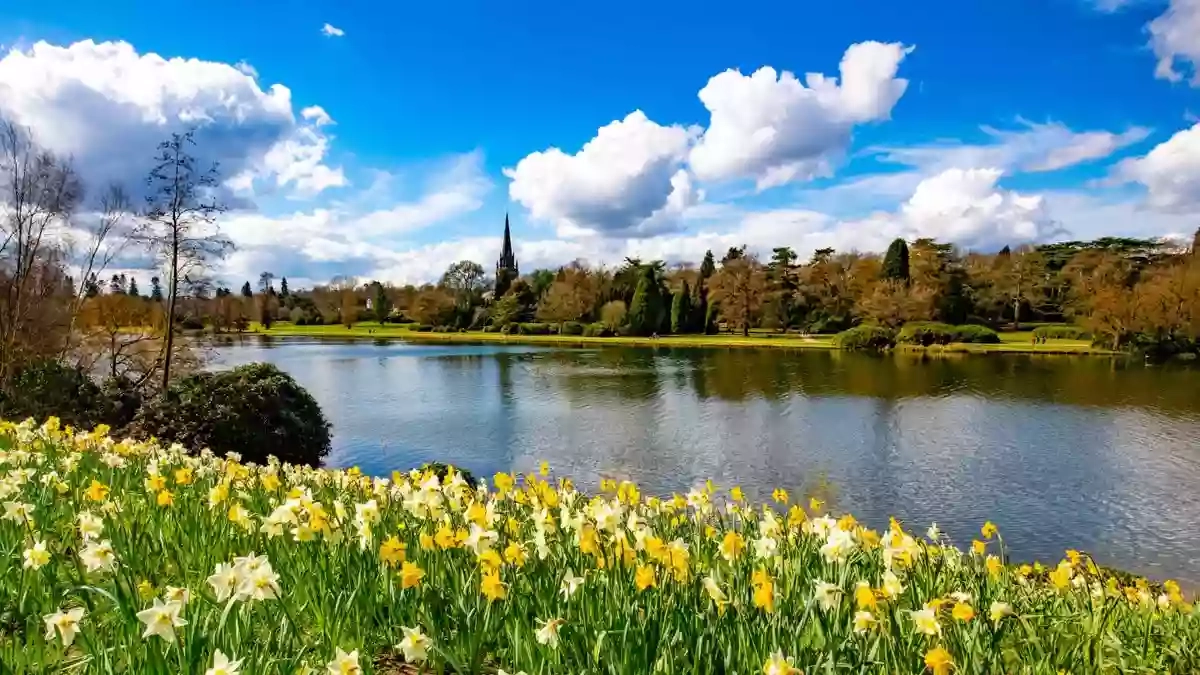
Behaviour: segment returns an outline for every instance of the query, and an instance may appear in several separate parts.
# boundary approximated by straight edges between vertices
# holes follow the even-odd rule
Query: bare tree
[[[100,276],[113,260],[124,251],[134,233],[130,228],[133,212],[132,204],[125,190],[119,184],[112,184],[99,199],[99,213],[88,220],[88,225],[77,227],[77,231],[67,242],[69,249],[74,249],[71,257],[78,261],[75,269],[81,282],[76,284],[71,302],[67,339],[63,347],[64,356],[71,351],[74,345],[78,320],[88,293],[87,283],[81,283],[94,275]]]
[[[216,217],[226,209],[217,201],[217,166],[201,171],[189,149],[196,144],[192,131],[182,134],[176,133],[159,145],[156,163],[147,180],[152,192],[147,198],[146,223],[140,237],[158,257],[166,272],[167,307],[165,321],[166,336],[162,373],[162,385],[165,390],[170,381],[176,313],[181,287],[203,283],[205,267],[213,260],[222,258],[233,249],[233,243],[220,235]]]
[[[38,147],[28,130],[0,118],[0,209],[0,381],[6,381],[15,366],[29,356],[59,353],[56,339],[66,333],[59,330],[66,321],[62,303],[52,301],[66,297],[67,284],[59,248],[53,244],[55,230],[67,226],[82,196],[82,186],[69,162]]]

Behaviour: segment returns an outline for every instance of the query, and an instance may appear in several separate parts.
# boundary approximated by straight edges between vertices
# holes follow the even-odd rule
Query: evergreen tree
[[[902,238],[896,238],[889,246],[883,261],[882,272],[884,278],[889,280],[907,283],[910,278],[910,259],[908,246]]]
[[[381,325],[385,323],[390,315],[391,307],[389,298],[383,285],[375,281],[374,286],[373,311],[377,320]]]
[[[1192,244],[1192,255],[1200,258],[1200,228],[1198,228],[1194,236]]]
[[[100,294],[100,285],[96,275],[94,272],[90,274],[85,282],[85,296],[88,298],[93,298]]]
[[[998,253],[997,255],[1003,257],[1011,257],[1011,250],[1009,246],[1005,245]]]
[[[279,294],[281,298],[288,298],[290,294],[287,279],[286,277],[282,277],[281,282]]]
[[[718,333],[717,326],[717,319],[719,315],[719,308],[717,302],[711,302],[707,304],[704,316],[704,334],[710,335]]]
[[[715,273],[715,264],[712,250],[707,250],[700,267],[700,279],[702,280],[701,285]]]
[[[139,297],[140,293],[137,285],[136,278],[130,276],[126,293],[130,296],[135,297]]]
[[[163,294],[159,277],[154,275],[151,279],[151,290],[150,299],[156,302],[161,302],[163,299]]]
[[[125,293],[125,287],[119,275],[117,274],[113,274],[110,280],[109,287],[109,293],[115,295]]]
[[[671,310],[671,332],[677,334],[689,332],[691,328],[692,313],[690,289],[685,279],[680,289],[674,295]]]
[[[246,298],[253,298],[253,291],[250,282],[246,281],[243,286],[241,290],[241,295]]]
[[[628,320],[631,332],[636,335],[651,335],[663,329],[666,316],[661,277],[660,278],[661,262],[641,265],[639,280],[630,305]]]

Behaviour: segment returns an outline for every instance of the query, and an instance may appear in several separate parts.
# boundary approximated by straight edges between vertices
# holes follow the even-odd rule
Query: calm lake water
[[[722,487],[738,485],[762,499],[777,485],[803,496],[814,494],[880,528],[891,514],[921,532],[934,521],[961,546],[967,546],[987,518],[997,522],[1015,559],[1057,560],[1068,546],[1092,552],[1100,561],[1157,578],[1174,577],[1196,588],[1200,575],[1200,368],[1162,367],[1091,357],[978,356],[935,359],[813,351],[638,349],[561,349],[492,345],[430,345],[290,340],[248,341],[219,348],[219,366],[266,360],[282,367],[313,393],[333,425],[333,449],[326,464],[384,475],[429,461],[446,461],[488,478],[496,471],[532,472],[543,459],[585,489],[594,489],[602,477],[634,479],[647,493],[685,491],[711,477]]]

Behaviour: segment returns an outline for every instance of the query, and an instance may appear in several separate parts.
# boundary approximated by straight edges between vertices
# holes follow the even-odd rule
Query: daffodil
[[[421,663],[427,660],[427,651],[432,645],[432,640],[417,628],[400,627],[404,636],[397,647],[403,654],[406,661],[410,663]]]
[[[862,610],[855,612],[853,618],[853,631],[860,634],[868,631],[874,626],[877,621],[871,612]]]
[[[45,542],[40,540],[34,542],[33,546],[23,551],[23,568],[37,570],[49,563],[51,557]]]
[[[560,585],[560,593],[564,599],[569,599],[585,581],[584,577],[580,576],[575,576],[573,571],[569,567],[565,573]]]
[[[921,634],[935,636],[941,634],[941,627],[937,620],[936,614],[934,610],[927,608],[919,610],[911,611],[910,615],[916,631]]]
[[[490,601],[494,601],[504,599],[507,594],[507,590],[506,586],[500,579],[499,574],[495,571],[491,571],[484,574],[481,581],[481,593]]]
[[[205,671],[205,675],[239,675],[242,660],[232,660],[228,657],[218,648],[214,653],[212,667]]]
[[[218,602],[223,602],[231,597],[240,583],[239,574],[232,565],[222,563],[218,563],[213,574],[208,577],[206,581],[213,589],[215,595]]]
[[[656,586],[656,579],[654,569],[649,566],[644,565],[638,567],[635,573],[635,585],[638,591],[643,591],[648,588]]]
[[[406,561],[402,564],[400,572],[401,588],[406,589],[412,588],[418,586],[425,575],[424,570],[414,563]]]
[[[785,657],[782,651],[777,651],[770,655],[764,664],[763,669],[764,675],[792,675],[798,671],[794,667],[792,659]]]
[[[1000,601],[993,601],[989,609],[989,618],[994,623],[998,623],[1004,618],[1013,614],[1013,607],[1008,603]]]
[[[327,664],[327,670],[330,675],[360,675],[362,671],[359,662],[359,655],[358,650],[354,650],[348,653],[337,647],[335,653],[335,658]]]
[[[945,649],[941,647],[937,647],[930,650],[925,654],[924,661],[927,668],[935,675],[948,675],[953,669],[954,663],[949,652]]]
[[[97,539],[103,533],[103,522],[101,518],[87,511],[81,511],[77,516],[78,526],[81,538],[85,540]]]
[[[107,539],[97,542],[88,542],[80,552],[80,559],[88,572],[105,571],[112,571],[116,565],[116,558],[111,544]]]
[[[837,608],[840,603],[840,599],[842,592],[841,588],[836,584],[830,583],[817,579],[814,583],[815,588],[814,593],[814,598],[822,609],[826,611],[831,611]]]
[[[60,609],[52,614],[44,615],[43,620],[46,628],[45,639],[52,640],[57,632],[64,647],[70,647],[79,631],[79,625],[85,614],[84,608],[74,608],[64,612]]]
[[[182,609],[182,604],[175,602],[165,602],[156,598],[153,606],[137,613],[137,619],[146,626],[141,638],[148,638],[156,635],[169,642],[175,642],[175,628],[182,627],[188,622],[180,616]]]
[[[559,627],[564,623],[564,619],[551,619],[544,621],[539,621],[540,625],[535,634],[536,639],[538,643],[549,647],[552,649],[557,649],[559,642]]]

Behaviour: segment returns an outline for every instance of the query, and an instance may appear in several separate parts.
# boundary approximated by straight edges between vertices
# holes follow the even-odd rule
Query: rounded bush
[[[17,421],[32,417],[41,422],[52,416],[58,417],[64,425],[70,425],[80,429],[89,429],[105,421],[107,408],[101,388],[81,369],[68,366],[57,360],[43,360],[25,366],[16,373],[5,392],[0,393],[0,416]]]
[[[560,334],[565,335],[570,335],[574,336],[583,335],[585,327],[583,323],[572,321],[562,323],[561,327]]]
[[[881,326],[871,325],[861,325],[836,334],[834,338],[834,344],[842,349],[855,350],[885,350],[895,346],[895,337],[892,331]]]
[[[610,334],[606,326],[603,323],[597,322],[585,325],[582,334],[585,337],[606,337]]]
[[[1046,339],[1083,340],[1092,340],[1092,333],[1082,327],[1070,325],[1047,325],[1036,328],[1032,333],[1036,337]]]
[[[975,343],[992,344],[1000,342],[999,335],[986,326],[972,325],[954,326],[942,323],[932,322],[912,322],[904,325],[896,335],[897,343],[922,346],[943,345],[954,343]]]
[[[317,465],[330,449],[330,427],[316,400],[289,375],[271,364],[255,363],[222,372],[205,372],[189,376],[172,383],[166,391],[145,403],[133,420],[130,433],[141,438],[154,437],[164,442],[177,442],[194,451],[207,447],[220,456],[235,451],[245,460],[263,464],[270,455],[288,463]]]
[[[549,324],[543,323],[522,323],[518,325],[518,332],[522,335],[547,335],[551,334],[551,328]]]

